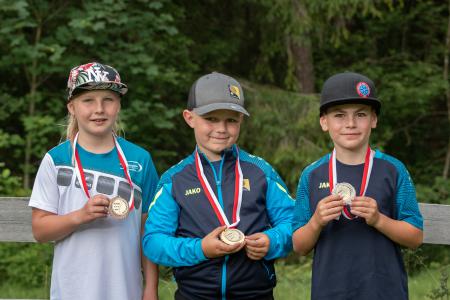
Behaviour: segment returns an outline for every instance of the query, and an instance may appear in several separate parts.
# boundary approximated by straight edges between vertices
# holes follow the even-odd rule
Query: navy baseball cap
[[[350,72],[336,74],[327,79],[324,84],[322,90],[320,102],[320,114],[325,113],[328,108],[332,106],[351,103],[366,104],[373,107],[377,115],[380,113],[381,103],[377,98],[375,86],[372,80],[361,74]]]
[[[211,73],[201,77],[192,85],[188,98],[187,109],[192,110],[199,115],[203,115],[212,111],[223,109],[236,111],[249,116],[249,114],[244,106],[244,94],[241,86],[238,81],[231,77],[217,72]]]

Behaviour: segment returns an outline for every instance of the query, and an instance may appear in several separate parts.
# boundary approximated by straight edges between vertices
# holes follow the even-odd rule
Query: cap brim
[[[347,98],[343,99],[335,99],[330,102],[327,103],[320,107],[320,112],[321,114],[327,110],[329,108],[333,106],[349,104],[365,104],[373,107],[374,108],[377,115],[380,113],[381,108],[381,104],[379,100],[375,98]]]
[[[199,107],[193,109],[194,112],[199,115],[203,115],[216,110],[230,110],[239,112],[244,114],[248,116],[250,116],[250,115],[242,106],[232,103],[214,103],[210,104]]]
[[[75,90],[111,90],[116,92],[120,94],[120,95],[124,95],[128,92],[128,88],[125,84],[112,81],[106,81],[104,82],[89,82],[79,86],[75,88],[73,93],[71,94],[74,95]]]

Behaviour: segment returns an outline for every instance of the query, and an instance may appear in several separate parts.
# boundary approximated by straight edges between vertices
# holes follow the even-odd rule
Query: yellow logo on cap
[[[240,90],[237,86],[231,85],[229,85],[230,96],[238,99],[238,100],[242,99],[240,97]]]

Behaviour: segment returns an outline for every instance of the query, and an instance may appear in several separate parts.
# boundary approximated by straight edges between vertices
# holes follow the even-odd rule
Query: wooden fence
[[[31,230],[31,208],[27,206],[29,198],[0,197],[0,242],[35,242]],[[431,244],[437,244],[450,245],[450,205],[445,205],[418,203],[424,219],[424,243]]]

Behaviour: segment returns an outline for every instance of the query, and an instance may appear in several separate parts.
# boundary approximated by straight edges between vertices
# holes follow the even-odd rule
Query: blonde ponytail
[[[79,129],[78,128],[78,124],[76,119],[73,115],[69,113],[67,119],[68,119],[67,124],[66,135],[66,139],[71,141],[72,143],[74,140],[75,136]]]

